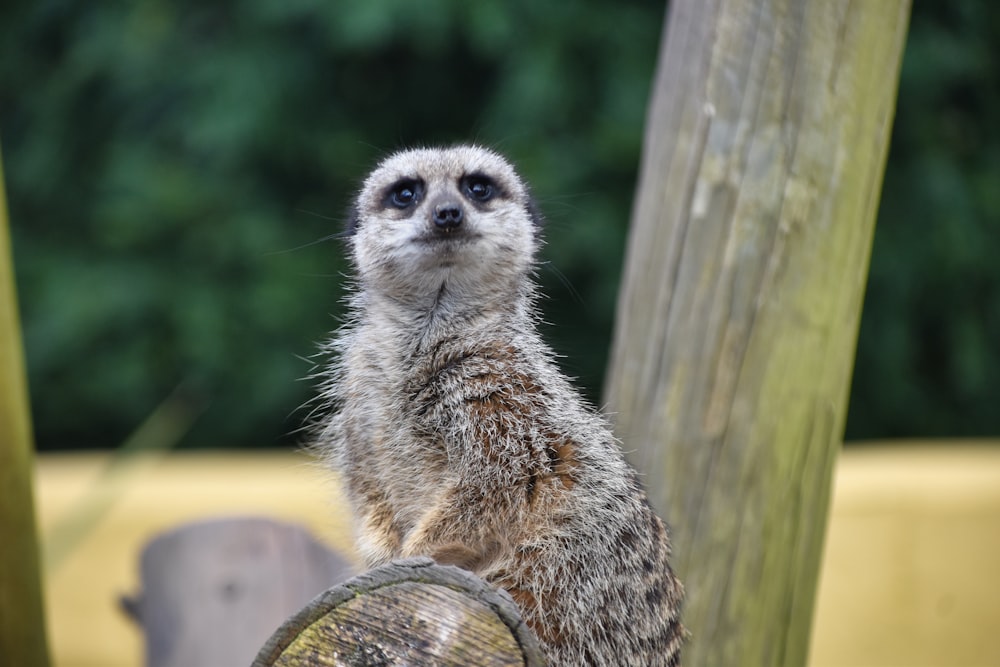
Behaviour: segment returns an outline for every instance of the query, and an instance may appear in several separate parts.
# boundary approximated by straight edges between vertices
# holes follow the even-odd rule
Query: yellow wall
[[[836,667],[854,665],[917,667],[1000,666],[1000,445],[994,441],[991,446],[933,445],[847,450],[839,462],[819,592],[810,664],[814,667]]]
[[[900,446],[846,450],[838,467],[810,661],[813,667],[859,665],[1000,665],[1000,447],[995,446]],[[323,541],[349,550],[349,526],[337,494],[335,478],[300,455],[276,453],[193,453],[133,458],[111,466],[107,455],[47,455],[39,457],[36,480],[46,568],[46,597],[50,639],[56,667],[133,667],[142,664],[142,635],[117,608],[118,597],[138,590],[138,555],[147,539],[182,522],[220,516],[267,516],[303,524]]]

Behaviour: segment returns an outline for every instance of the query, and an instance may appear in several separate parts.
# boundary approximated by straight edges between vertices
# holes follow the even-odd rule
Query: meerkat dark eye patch
[[[388,188],[383,199],[383,206],[390,206],[401,209],[405,209],[416,204],[422,199],[425,188],[423,181],[417,179],[405,178],[399,180]]]
[[[499,192],[498,187],[492,179],[482,174],[471,174],[463,177],[460,182],[460,186],[463,193],[470,200],[477,203],[484,203],[496,197]]]

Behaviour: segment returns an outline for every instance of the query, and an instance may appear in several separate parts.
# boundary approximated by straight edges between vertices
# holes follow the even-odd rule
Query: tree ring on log
[[[321,594],[279,628],[260,651],[252,667],[300,667],[325,665],[345,667],[403,665],[482,666],[523,665],[530,667],[545,665],[537,640],[526,625],[512,599],[469,572],[456,567],[436,565],[430,558],[413,558],[394,562],[360,575]]]

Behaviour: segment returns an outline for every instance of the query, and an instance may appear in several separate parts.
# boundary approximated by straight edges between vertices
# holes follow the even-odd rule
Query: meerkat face
[[[354,261],[364,288],[406,301],[436,298],[450,291],[465,299],[491,298],[511,292],[531,267],[538,244],[538,220],[525,185],[505,159],[486,149],[467,145],[443,149],[415,149],[394,154],[381,163],[367,178],[355,203],[352,244]]]

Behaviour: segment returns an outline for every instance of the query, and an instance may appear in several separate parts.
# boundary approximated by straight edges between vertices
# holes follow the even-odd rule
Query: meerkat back
[[[607,424],[559,371],[538,332],[533,274],[542,231],[526,186],[505,158],[477,146],[409,150],[387,157],[366,179],[355,203],[348,244],[355,274],[348,323],[330,342],[331,361],[320,391],[328,410],[316,428],[316,441],[342,475],[355,521],[358,548],[369,567],[403,557],[424,556],[465,568],[512,595],[542,645],[550,665],[677,665],[685,632],[680,622],[682,588],[669,566],[670,540]]]

